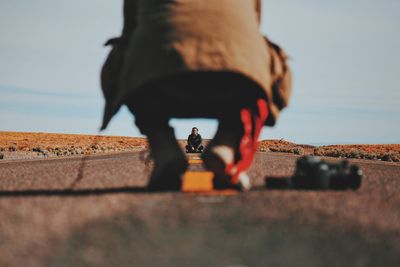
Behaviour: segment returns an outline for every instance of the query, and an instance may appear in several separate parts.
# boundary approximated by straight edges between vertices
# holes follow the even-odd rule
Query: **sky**
[[[264,0],[261,32],[282,46],[291,57],[290,64],[294,76],[293,93],[289,107],[283,111],[275,128],[264,127],[260,139],[283,139],[305,144],[368,143],[400,143],[400,51],[400,1],[396,0],[338,0],[332,1],[310,0]],[[104,102],[100,88],[100,69],[109,51],[103,44],[108,38],[118,36],[122,27],[122,1],[100,0],[37,0],[33,1],[19,0],[8,1],[0,0],[0,131],[18,131],[93,134],[97,134],[101,123]],[[197,126],[203,138],[212,138],[217,126],[216,120],[197,119],[173,120],[169,123],[175,127],[176,138],[186,138],[192,126]],[[134,117],[124,107],[112,121],[109,128],[101,134],[123,136],[142,136],[134,124]]]

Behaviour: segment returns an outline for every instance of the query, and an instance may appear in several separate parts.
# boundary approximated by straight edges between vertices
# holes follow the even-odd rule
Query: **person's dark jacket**
[[[194,135],[196,134],[190,134],[188,137],[188,138],[187,142],[188,146],[195,148],[193,149],[198,149],[201,144],[202,140],[202,138],[200,134]]]

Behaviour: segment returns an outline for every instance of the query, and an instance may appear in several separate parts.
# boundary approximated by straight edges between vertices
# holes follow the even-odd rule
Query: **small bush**
[[[347,156],[349,158],[355,158],[357,159],[361,158],[361,154],[360,151],[356,150],[352,150],[352,152],[351,150]]]
[[[322,149],[318,148],[315,148],[313,151],[313,155],[318,156],[322,156],[323,154],[323,153]]]
[[[305,153],[303,148],[301,147],[297,147],[293,149],[294,154],[299,155],[304,155],[304,153]]]
[[[400,154],[396,154],[398,155],[392,155],[392,161],[395,162],[400,162]]]
[[[379,157],[374,153],[361,152],[360,154],[360,158],[370,160],[375,160]]]
[[[385,153],[381,158],[382,161],[386,161],[391,162],[392,160],[392,154],[390,153]]]
[[[269,147],[270,151],[275,152],[279,152],[279,149],[275,147],[270,147],[270,149]]]
[[[9,146],[8,148],[9,152],[15,152],[16,151],[16,147],[14,146]]]
[[[323,155],[326,156],[334,157],[338,157],[342,154],[336,149],[329,149],[325,151],[324,151]]]

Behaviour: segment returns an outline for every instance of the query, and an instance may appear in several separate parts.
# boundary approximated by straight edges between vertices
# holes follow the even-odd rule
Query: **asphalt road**
[[[296,155],[259,153],[250,172],[253,183],[259,190],[231,195],[225,194],[186,194],[178,192],[160,193],[148,193],[142,189],[151,170],[151,163],[146,163],[142,153],[124,153],[91,157],[82,162],[82,158],[37,160],[0,163],[0,266],[217,266],[400,266],[400,164],[368,161],[352,161],[360,165],[365,174],[362,186],[358,191],[297,191],[261,190],[265,176],[288,176],[294,171]]]

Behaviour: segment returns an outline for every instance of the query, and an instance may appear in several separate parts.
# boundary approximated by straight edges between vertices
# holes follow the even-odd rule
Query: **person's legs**
[[[168,125],[169,118],[192,118],[197,117],[218,119],[220,123],[218,131],[213,141],[207,147],[203,155],[203,159],[207,168],[215,173],[216,183],[226,186],[239,185],[245,188],[250,187],[239,179],[249,167],[253,158],[257,142],[258,135],[263,125],[267,114],[265,96],[259,86],[244,76],[230,73],[214,73],[193,73],[161,79],[153,82],[145,88],[141,88],[142,95],[135,95],[127,105],[135,115],[137,124],[142,133],[148,136],[150,145],[155,161],[155,166],[149,186],[156,184],[166,185],[163,180],[168,181],[172,175],[165,175],[161,173],[168,173],[169,167],[176,164],[180,168],[175,168],[175,180],[183,173],[187,166],[184,156],[178,146],[172,130]],[[190,102],[192,98],[196,96],[196,101]],[[168,157],[170,153],[174,157]],[[170,184],[174,182],[166,182]]]
[[[148,188],[154,190],[181,190],[181,176],[187,168],[187,162],[176,140],[173,129],[166,124],[163,125],[159,124],[158,125],[145,132],[151,149],[151,153],[154,160],[154,168],[149,180]]]
[[[242,75],[231,73],[195,73],[175,79],[171,83],[176,90],[171,91],[176,97],[171,99],[182,99],[177,105],[173,105],[171,111],[174,117],[186,116],[191,117],[210,117],[219,119],[219,126],[215,137],[207,147],[202,156],[206,168],[215,173],[214,186],[218,188],[234,187],[245,190],[250,188],[250,182],[246,172],[251,165],[256,151],[259,134],[268,116],[268,108],[264,92],[256,83]],[[195,95],[197,100],[189,105],[186,100]]]
[[[186,148],[187,153],[202,153],[202,152],[204,148],[204,146],[200,145],[196,147],[197,146],[192,147],[187,145]]]
[[[179,146],[175,137],[173,128],[169,126],[169,118],[167,113],[161,113],[152,107],[161,107],[158,99],[153,97],[142,96],[136,96],[133,101],[127,103],[128,107],[135,116],[135,122],[142,134],[146,135],[151,149],[151,154],[154,161],[154,167],[148,185],[148,190],[180,190],[181,186],[181,176],[185,171],[187,167],[187,163],[186,158]]]
[[[198,148],[196,148],[196,150],[198,153],[202,153],[204,148],[205,147],[201,145],[200,144]]]
[[[208,146],[203,156],[204,163],[209,170],[213,171],[215,175],[214,184],[215,188],[222,188],[233,187],[245,190],[250,188],[250,182],[246,172],[251,165],[257,148],[257,143],[260,132],[268,115],[268,111],[265,99],[259,98],[254,101],[254,103],[240,109],[237,113],[233,113],[232,116],[225,116],[220,118],[217,132],[215,136]]]
[[[238,157],[239,145],[243,130],[243,128],[238,116],[234,116],[230,119],[224,118],[219,119],[219,123],[217,131],[214,137],[210,142],[202,155],[203,161],[207,169],[214,172],[214,186],[218,188],[230,184],[231,176],[226,171],[226,166],[233,164]]]

